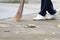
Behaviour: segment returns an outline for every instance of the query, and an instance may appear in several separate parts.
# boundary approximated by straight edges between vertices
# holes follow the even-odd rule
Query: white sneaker
[[[45,17],[47,18],[45,19],[50,20],[55,19],[56,15],[50,15]]]
[[[33,18],[34,22],[35,21],[45,20],[45,17],[39,14],[38,14],[36,18]]]

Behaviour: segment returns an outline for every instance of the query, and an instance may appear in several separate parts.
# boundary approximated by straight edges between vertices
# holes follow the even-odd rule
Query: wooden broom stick
[[[14,18],[14,21],[18,22],[21,18],[22,16],[23,9],[25,0],[21,0],[21,2],[16,15]]]

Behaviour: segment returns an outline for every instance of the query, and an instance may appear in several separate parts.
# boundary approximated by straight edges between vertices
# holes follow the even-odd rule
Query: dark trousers
[[[51,0],[41,0],[41,11],[38,13],[43,16],[44,16],[48,13],[45,12],[47,11],[52,15],[54,15],[56,12],[56,10],[54,10],[53,5]]]

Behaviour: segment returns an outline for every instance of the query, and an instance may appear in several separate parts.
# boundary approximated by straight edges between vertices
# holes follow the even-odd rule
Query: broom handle
[[[24,1],[26,0],[21,0],[21,3],[18,9],[17,14],[17,16],[18,14],[20,18],[22,15],[24,5]]]
[[[16,22],[17,21],[20,19],[21,19],[22,14],[24,5],[25,0],[21,0],[21,2],[16,15],[15,18]]]

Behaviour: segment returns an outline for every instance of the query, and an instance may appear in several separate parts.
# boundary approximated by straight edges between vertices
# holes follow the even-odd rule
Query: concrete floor
[[[35,15],[37,14],[24,15],[20,21],[21,22],[15,22],[11,19],[13,18],[7,19],[0,19],[0,40],[60,40],[60,27],[56,26],[59,25],[60,25],[60,10],[59,12],[58,10],[57,15],[55,20],[51,20],[41,21],[33,21],[32,18],[33,17],[37,16]],[[28,24],[33,24],[37,26],[36,28],[23,28]],[[58,6],[54,5],[57,7],[58,9]],[[59,8],[60,8],[60,7],[59,7]]]
[[[41,21],[34,21],[33,22],[32,17],[35,17],[37,15],[35,14],[30,14],[32,15],[27,15],[23,16],[20,22],[15,22],[9,19],[6,19],[0,20],[0,40],[60,40],[60,27],[56,26],[60,24],[60,21],[59,14],[55,20],[51,20]],[[33,28],[23,28],[28,24],[33,24],[37,26],[39,27]],[[60,13],[59,11],[58,14]]]

